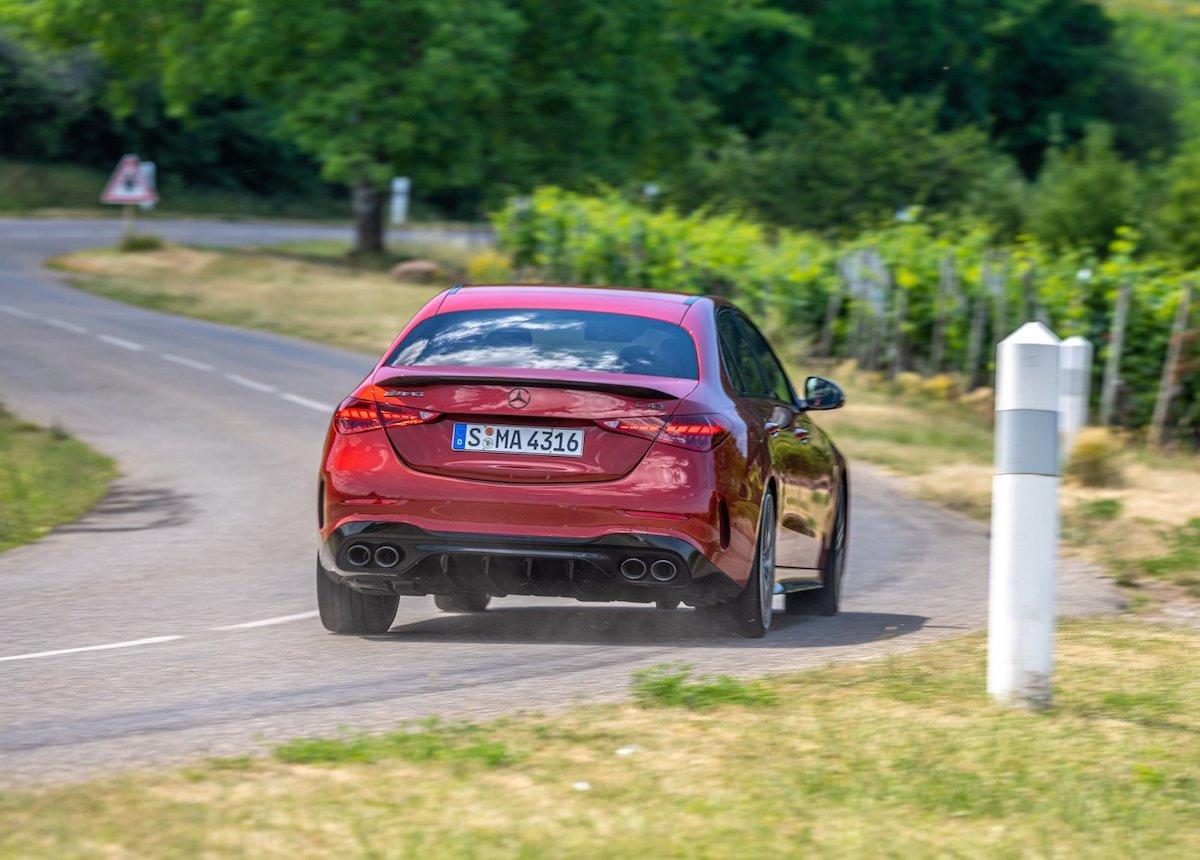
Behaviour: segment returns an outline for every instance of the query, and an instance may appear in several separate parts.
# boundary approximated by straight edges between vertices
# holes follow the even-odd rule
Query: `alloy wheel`
[[[772,501],[768,496],[767,502],[763,509],[759,541],[759,595],[762,621],[764,629],[769,629],[772,620],[775,579],[775,513]]]

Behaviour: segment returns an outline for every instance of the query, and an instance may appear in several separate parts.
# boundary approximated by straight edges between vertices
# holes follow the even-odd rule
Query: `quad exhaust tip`
[[[371,551],[365,544],[355,544],[348,548],[346,552],[346,558],[349,563],[357,567],[362,567],[369,563],[371,559]]]
[[[664,582],[673,579],[676,574],[676,567],[675,563],[669,560],[661,559],[656,561],[651,565],[650,570],[651,575],[655,580]]]
[[[647,569],[645,562],[641,558],[631,557],[622,561],[620,567],[621,574],[628,579],[637,580],[645,576]]]
[[[394,567],[400,561],[400,555],[397,549],[389,545],[382,545],[375,550],[374,555],[374,560],[377,566],[385,569]]]

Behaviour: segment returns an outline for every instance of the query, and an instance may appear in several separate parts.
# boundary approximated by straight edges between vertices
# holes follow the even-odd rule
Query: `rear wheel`
[[[785,596],[785,611],[790,615],[834,616],[838,613],[840,606],[840,594],[846,558],[847,516],[847,501],[843,490],[839,501],[837,517],[825,554],[821,570],[822,588],[790,593]]]
[[[759,536],[754,565],[743,591],[734,602],[713,607],[709,611],[719,615],[733,631],[746,638],[762,638],[771,626],[775,580],[775,534],[776,516],[773,495],[769,493],[764,498],[760,515]]]
[[[317,583],[317,596],[320,619],[326,629],[335,633],[363,635],[384,633],[389,630],[394,620],[399,600],[397,595],[378,595],[359,592],[333,579],[318,562],[316,571]]]
[[[467,613],[484,611],[490,602],[491,596],[487,594],[477,593],[468,593],[470,594],[435,595],[435,604],[439,610],[446,612]]]

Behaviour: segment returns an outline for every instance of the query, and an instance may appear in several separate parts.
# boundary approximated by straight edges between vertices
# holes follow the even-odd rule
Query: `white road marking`
[[[5,304],[6,305],[0,305],[0,310],[1,310],[11,315],[27,319],[35,319],[36,315],[24,309]]]
[[[202,371],[212,371],[213,367],[206,363],[189,358],[168,353],[162,353],[159,357],[166,361],[174,363]]]
[[[333,411],[330,405],[326,404],[285,392],[278,395],[286,401],[325,413],[329,413]]]
[[[254,628],[269,626],[318,617],[318,610],[301,613],[236,624],[227,625],[210,628],[215,631],[225,631]]]
[[[142,351],[146,348],[141,344],[113,336],[100,334],[102,335],[97,335],[97,339],[108,344],[132,351]]]
[[[272,386],[247,378],[237,374],[230,373],[225,375],[226,378],[237,384],[250,389],[261,392],[274,392],[276,389]]]
[[[85,652],[118,649],[164,643],[185,638],[181,635],[169,635],[107,644],[55,650],[0,657],[0,662],[15,661]]]
[[[43,322],[52,327],[65,331],[77,334],[86,334],[88,330],[85,327],[56,318],[50,317],[43,319]]]

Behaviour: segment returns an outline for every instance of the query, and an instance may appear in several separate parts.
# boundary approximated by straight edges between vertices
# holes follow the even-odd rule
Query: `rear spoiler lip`
[[[406,374],[377,379],[374,384],[382,388],[406,386],[420,386],[438,384],[471,384],[529,386],[546,388],[579,389],[608,392],[637,397],[660,399],[682,400],[699,384],[698,380],[679,380],[692,386],[683,394],[673,394],[664,387],[652,387],[648,385],[582,378],[559,378],[540,376],[524,376],[501,374],[484,374],[436,373],[426,374]]]

